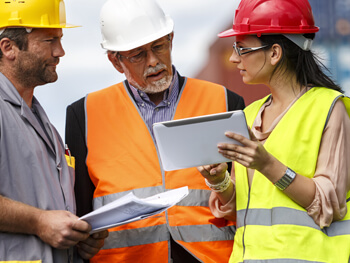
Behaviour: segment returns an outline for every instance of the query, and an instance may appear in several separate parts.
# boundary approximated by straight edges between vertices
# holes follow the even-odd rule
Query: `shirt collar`
[[[7,77],[0,72],[0,97],[4,100],[9,102],[14,105],[21,107],[23,112],[23,107],[29,109],[28,105],[25,103],[23,99],[20,95],[15,87]],[[32,103],[32,107],[36,109],[41,114],[39,115],[43,116],[44,111],[39,102],[36,98],[37,97],[33,96]]]
[[[21,106],[23,102],[21,101],[23,100],[17,90],[8,78],[0,72],[0,94],[2,98],[6,101],[8,101],[13,104],[19,106]]]

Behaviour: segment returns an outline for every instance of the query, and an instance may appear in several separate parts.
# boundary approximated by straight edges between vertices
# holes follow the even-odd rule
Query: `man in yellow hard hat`
[[[90,94],[69,106],[67,110],[66,139],[76,157],[76,182],[77,214],[82,215],[100,207],[132,191],[138,196],[145,197],[183,186],[189,186],[189,195],[179,204],[156,216],[110,229],[110,234],[101,250],[89,262],[119,262],[128,263],[141,262],[145,263],[164,262],[182,263],[207,262],[221,263],[227,261],[231,253],[235,228],[234,224],[223,219],[218,220],[210,212],[208,205],[209,191],[196,168],[167,172],[162,169],[158,155],[152,130],[152,124],[157,122],[242,109],[245,105],[242,97],[217,84],[181,76],[172,64],[171,53],[174,34],[174,23],[153,0],[109,0],[102,6],[101,15],[102,47],[107,50],[108,59],[119,72],[125,75],[126,81]]]
[[[90,236],[91,225],[75,216],[74,179],[74,158],[65,158],[65,150],[61,139],[57,131],[50,122],[45,112],[34,96],[34,87],[57,81],[56,67],[60,59],[65,53],[61,44],[62,28],[75,27],[65,23],[64,2],[59,0],[34,0],[30,1],[0,1],[0,181],[0,262],[43,262],[47,263],[80,262],[93,256],[102,247],[107,231]]]

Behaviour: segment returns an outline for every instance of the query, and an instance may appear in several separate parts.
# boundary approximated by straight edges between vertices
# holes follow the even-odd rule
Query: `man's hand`
[[[80,255],[83,259],[88,259],[92,258],[95,254],[97,254],[99,250],[103,247],[105,238],[107,238],[109,234],[110,233],[106,230],[104,231],[98,232],[93,234],[87,239],[78,243],[77,245],[78,251]]]
[[[62,249],[67,249],[75,245],[79,242],[85,240],[89,238],[89,232],[91,231],[91,227],[86,221],[79,220],[77,216],[67,211],[55,210],[49,211],[41,211],[38,220],[36,227],[36,234],[41,240],[55,248]]]

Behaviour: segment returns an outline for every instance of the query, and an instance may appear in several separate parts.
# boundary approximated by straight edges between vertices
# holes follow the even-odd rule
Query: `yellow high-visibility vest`
[[[247,169],[241,165],[235,163],[237,206],[237,230],[232,254],[229,262],[309,262],[348,263],[350,252],[350,192],[347,193],[347,204],[348,212],[342,220],[333,223],[328,227],[321,229],[307,213],[305,209],[296,203],[281,191],[276,188],[266,177],[256,170],[249,190]],[[336,91],[324,88],[312,88],[296,101],[274,129],[264,144],[265,149],[283,163],[299,174],[310,178],[314,176],[322,135],[334,103],[339,99],[343,100],[350,117],[350,99]],[[245,109],[248,125],[251,127],[262,105],[266,101],[267,97],[252,104]]]

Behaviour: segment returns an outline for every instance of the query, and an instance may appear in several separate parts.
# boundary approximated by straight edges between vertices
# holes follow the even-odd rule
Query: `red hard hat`
[[[310,4],[309,4],[308,0],[242,0],[239,5],[236,11],[232,29],[227,30],[217,35],[222,38],[240,35],[249,35],[253,34],[258,36],[262,34],[297,34],[314,33],[320,30],[314,24],[314,20]]]

